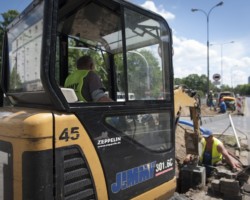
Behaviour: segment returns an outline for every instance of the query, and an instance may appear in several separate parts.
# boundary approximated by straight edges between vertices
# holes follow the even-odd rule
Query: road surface
[[[207,128],[208,128],[214,132],[219,134],[221,133],[229,135],[233,135],[234,134],[233,125],[237,135],[240,137],[247,137],[250,141],[250,97],[245,97],[245,102],[244,115],[231,115],[231,121],[228,114],[223,114],[219,116],[216,116],[210,119],[203,119],[203,123],[202,127]]]

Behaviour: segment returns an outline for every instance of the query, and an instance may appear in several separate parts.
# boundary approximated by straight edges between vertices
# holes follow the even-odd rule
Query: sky
[[[250,76],[250,0],[224,0],[222,6],[214,7],[222,0],[128,0],[131,2],[161,15],[165,18],[173,32],[173,41],[174,53],[173,58],[174,78],[184,78],[190,74],[207,75],[207,37],[210,42],[209,50],[209,67],[210,79],[213,83],[213,74],[221,74],[221,83],[234,87],[240,84],[247,84]],[[32,0],[0,0],[0,14],[11,9],[21,12]],[[213,8],[209,15],[209,23],[207,23],[206,13],[207,15],[212,7]],[[196,12],[191,12],[191,8],[200,9]],[[209,38],[207,35],[207,24],[209,25]]]

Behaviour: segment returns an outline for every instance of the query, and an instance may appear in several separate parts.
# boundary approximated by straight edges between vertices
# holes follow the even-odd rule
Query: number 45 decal
[[[59,137],[59,140],[65,140],[67,142],[70,140],[77,140],[79,137],[80,136],[79,131],[79,127],[72,127],[70,128],[65,128],[62,132]]]

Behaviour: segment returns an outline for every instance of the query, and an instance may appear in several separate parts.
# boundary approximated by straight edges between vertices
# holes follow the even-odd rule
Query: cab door
[[[71,145],[76,143],[81,156],[85,158],[91,180],[93,191],[98,194],[99,185],[106,186],[108,199],[130,199],[152,191],[155,197],[173,193],[175,189],[175,164],[173,102],[172,78],[173,74],[171,57],[172,49],[171,32],[165,21],[160,16],[148,12],[128,3],[117,1],[104,1],[100,2],[90,1],[83,3],[78,2],[77,7],[69,1],[59,7],[59,16],[57,28],[58,38],[57,48],[58,68],[60,72],[57,80],[62,88],[66,75],[76,70],[76,59],[84,55],[90,55],[95,62],[96,68],[95,72],[101,79],[108,95],[114,101],[105,103],[93,102],[67,102],[68,112],[74,116],[74,120],[62,123],[60,131],[67,127],[67,137],[58,131],[57,141]],[[156,189],[168,183],[168,191]],[[121,102],[118,97],[120,93],[125,95]],[[99,176],[95,177],[97,167]],[[91,13],[98,13],[94,18]],[[133,94],[133,98],[129,98],[129,94]],[[94,165],[92,160],[96,161]]]

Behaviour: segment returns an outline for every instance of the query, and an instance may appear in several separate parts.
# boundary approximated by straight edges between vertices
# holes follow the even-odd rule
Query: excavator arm
[[[191,123],[193,127],[193,132],[187,131],[185,131],[185,143],[188,144],[192,143],[196,147],[191,150],[186,146],[187,153],[190,153],[198,155],[198,144],[200,136],[200,125],[201,120],[200,111],[200,99],[196,92],[183,86],[179,86],[174,88],[174,100],[175,106],[174,104],[175,112],[175,119],[176,127],[178,123],[184,109],[189,109],[190,115]]]

